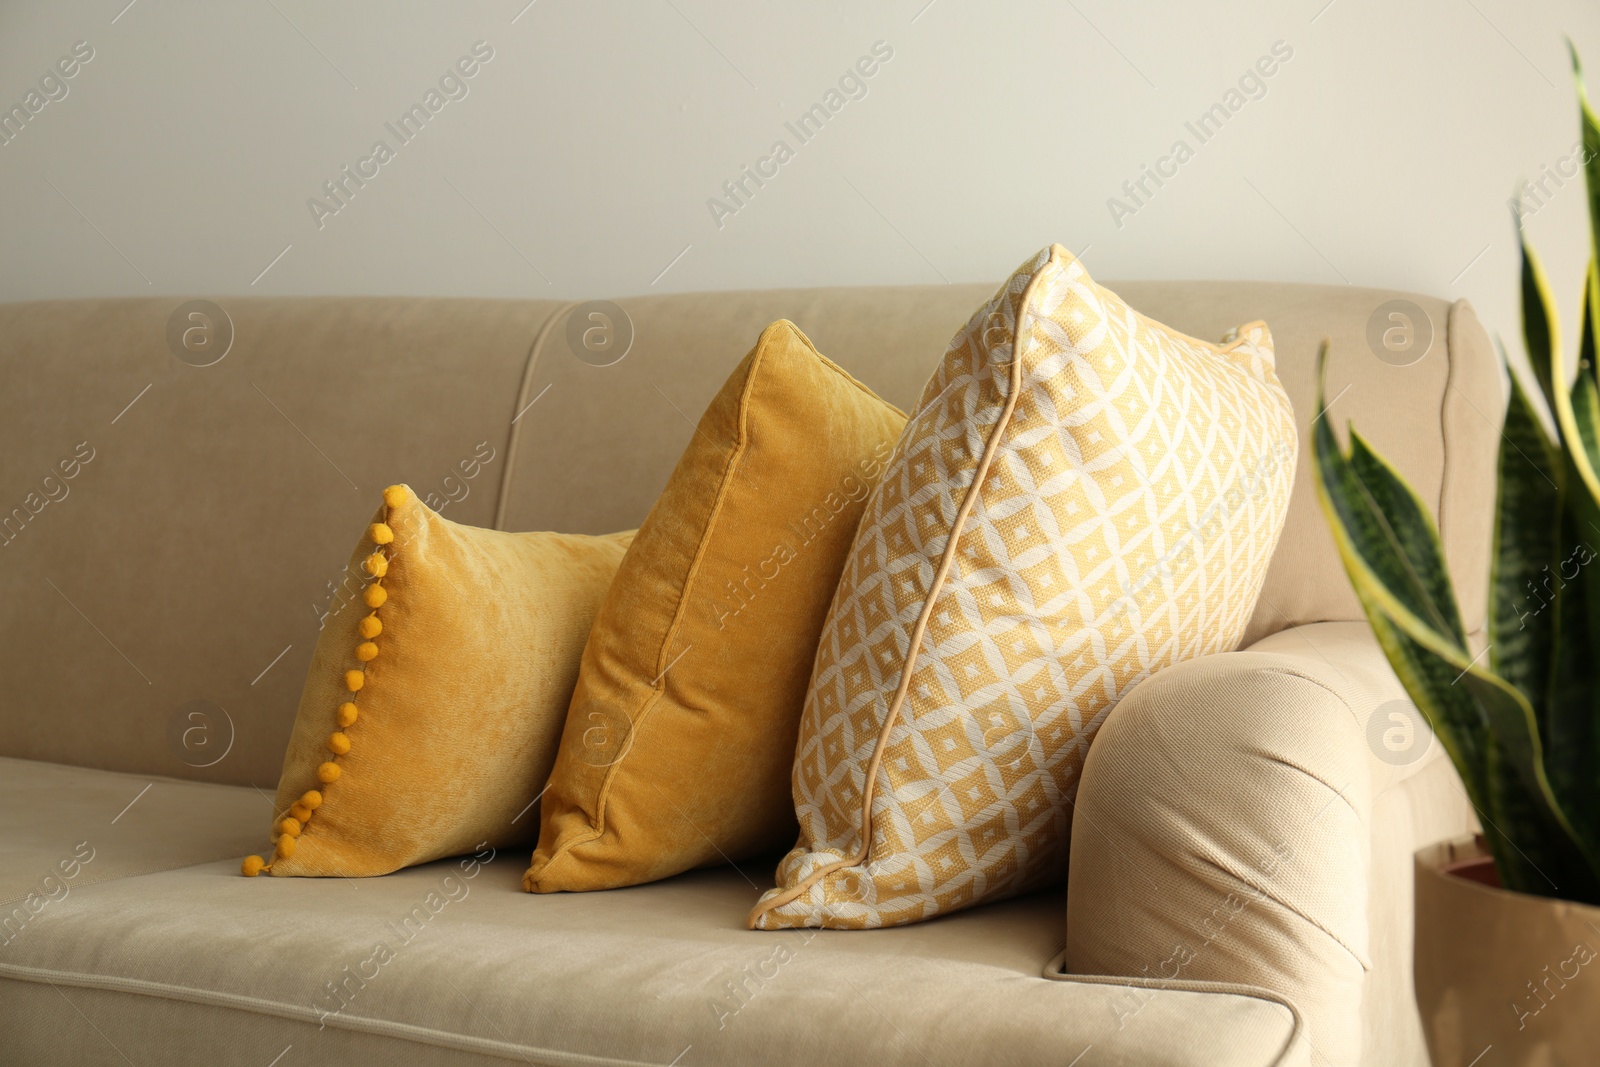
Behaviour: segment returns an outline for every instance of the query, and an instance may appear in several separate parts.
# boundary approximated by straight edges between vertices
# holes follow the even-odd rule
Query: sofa
[[[830,356],[888,400],[908,408],[950,337],[992,285],[649,295],[604,306],[553,301],[408,298],[213,298],[222,313],[194,320],[177,297],[0,305],[0,812],[0,1062],[95,1064],[684,1064],[1416,1065],[1427,1061],[1411,987],[1411,854],[1420,847],[1473,830],[1474,814],[1447,759],[1419,728],[1351,593],[1318,507],[1305,435],[1286,525],[1241,650],[1187,661],[1144,679],[1111,710],[1083,766],[1066,885],[910,926],[870,931],[749,931],[743,922],[778,858],[710,868],[632,889],[538,896],[519,890],[538,823],[521,845],[362,879],[240,878],[240,857],[265,848],[281,760],[319,626],[338,596],[345,556],[386,484],[404,482],[451,520],[501,529],[600,533],[636,527],[660,491],[702,408],[769,320],[791,318]],[[1270,283],[1112,282],[1138,310],[1200,338],[1259,317],[1270,323],[1302,433],[1319,417],[1353,421],[1435,509],[1468,624],[1482,636],[1502,375],[1487,335],[1466,303],[1347,287]],[[1408,301],[1429,341],[1401,362],[1368,343],[1374,316],[1392,300]],[[573,340],[593,321],[624,331],[625,352],[600,359]],[[1315,406],[1315,350],[1331,337],[1326,413]],[[177,340],[192,322],[209,331],[203,360]],[[1425,736],[1398,753],[1386,739],[1396,723]]]

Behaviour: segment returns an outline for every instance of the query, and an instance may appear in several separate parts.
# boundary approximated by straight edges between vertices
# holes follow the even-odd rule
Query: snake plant
[[[1313,431],[1318,493],[1349,578],[1389,662],[1454,764],[1480,820],[1503,887],[1530,894],[1600,905],[1600,565],[1592,565],[1600,539],[1600,383],[1597,379],[1596,341],[1600,302],[1600,127],[1588,102],[1575,48],[1571,57],[1577,86],[1591,234],[1591,255],[1583,293],[1576,374],[1570,374],[1543,270],[1517,223],[1521,262],[1522,329],[1530,367],[1553,433],[1514,371],[1499,450],[1486,643],[1466,634],[1435,523],[1423,500],[1351,426],[1348,450],[1342,450],[1326,417],[1317,418]],[[1328,357],[1326,342],[1319,357],[1319,383]]]

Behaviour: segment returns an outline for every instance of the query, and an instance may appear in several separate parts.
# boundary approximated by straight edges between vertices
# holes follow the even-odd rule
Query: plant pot
[[[1415,991],[1433,1067],[1575,1067],[1600,1061],[1600,908],[1512,892],[1500,888],[1483,838],[1464,837],[1424,848],[1415,856]]]

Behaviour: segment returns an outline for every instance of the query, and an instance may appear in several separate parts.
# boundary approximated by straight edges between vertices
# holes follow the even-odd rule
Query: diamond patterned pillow
[[[1298,445],[1291,404],[1275,375],[1270,334],[1261,322],[1239,328],[1222,347],[1189,338],[1142,316],[1095,282],[1067,250],[1055,245],[1026,262],[954,338],[900,439],[898,452],[868,504],[823,633],[803,715],[792,784],[801,837],[749,918],[752,928],[868,928],[906,923],[1022,892],[1058,877],[1064,868],[1072,800],[1087,747],[1107,712],[1127,689],[1164,665],[1236,647],[1251,613],[1284,520]]]

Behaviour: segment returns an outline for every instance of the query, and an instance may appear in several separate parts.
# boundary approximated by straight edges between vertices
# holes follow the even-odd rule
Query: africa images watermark
[[[399,957],[399,953],[430,927],[431,923],[450,905],[465,902],[472,888],[468,883],[496,858],[496,850],[485,842],[478,846],[479,851],[458,861],[459,876],[453,872],[443,875],[432,890],[398,919],[387,923],[388,930],[393,934],[393,944],[386,940],[377,941],[369,953],[354,963],[344,965],[336,977],[324,982],[320,1001],[313,1001],[310,1006],[317,1013],[320,1029],[325,1028],[328,1019],[343,1012]]]
[[[799,949],[806,947],[820,931],[811,928],[802,934],[798,948],[792,948],[789,943],[780,943],[755,962],[744,966],[734,977],[723,981],[721,992],[715,992],[706,1002],[718,1030],[726,1029],[728,1022],[765,991],[778,978],[782,968],[797,958]]]
[[[0,548],[8,547],[50,504],[63,502],[71,492],[70,482],[96,457],[96,449],[86,440],[76,445],[72,454],[63,458],[41,478],[37,488],[27,492],[18,504],[0,514]]]
[[[1183,123],[1189,137],[1181,136],[1174,141],[1167,154],[1158,157],[1153,164],[1142,164],[1138,177],[1123,182],[1122,191],[1126,199],[1113,196],[1107,199],[1108,211],[1117,228],[1122,228],[1126,219],[1145,207],[1166,182],[1176,177],[1181,167],[1194,158],[1198,149],[1219,134],[1226,123],[1250,102],[1263,99],[1269,92],[1268,82],[1294,55],[1294,49],[1286,41],[1278,40],[1222,94],[1221,98],[1193,120]]]
[[[201,769],[219,764],[231,751],[236,735],[234,723],[227,710],[209,699],[198,698],[187,701],[173,710],[168,719],[167,732],[168,747],[172,755],[190,767]]]
[[[783,567],[825,532],[834,519],[843,512],[849,502],[863,502],[875,487],[895,452],[895,445],[881,440],[868,455],[858,460],[856,465],[858,473],[848,473],[841,478],[837,486],[786,527],[792,538],[777,543],[767,555],[757,562],[753,573],[750,565],[744,565],[740,580],[727,580],[725,593],[714,593],[709,609],[720,631],[726,629],[729,620],[737,617],[767,585],[778,577]]]
[[[1557,594],[1577,578],[1581,570],[1596,558],[1596,551],[1585,542],[1579,542],[1557,566],[1555,573],[1547,563],[1542,567],[1538,575],[1542,580],[1537,584],[1532,576],[1525,581],[1528,598],[1522,601],[1520,607],[1514,601],[1511,609],[1517,613],[1520,631],[1526,629],[1529,618],[1538,616],[1555,601]]]
[[[73,43],[69,55],[61,56],[56,63],[37,79],[37,88],[28,89],[21,101],[0,113],[0,148],[9,145],[50,103],[63,101],[70,92],[69,82],[96,56],[94,48],[85,39]]]
[[[8,945],[21,936],[33,920],[51,904],[65,901],[70,894],[73,880],[78,878],[84,867],[95,859],[96,851],[87,840],[75,845],[72,854],[61,859],[50,872],[43,876],[37,887],[29,890],[25,897],[11,905],[9,912],[0,915],[0,946]]]
[[[425,506],[440,515],[452,504],[465,500],[471,493],[470,482],[481,474],[497,457],[497,451],[487,439],[477,443],[472,453],[458,461],[449,473],[444,476],[439,490],[432,490],[421,496]],[[318,622],[319,631],[349,603],[361,597],[374,577],[365,568],[365,559],[353,559],[346,564],[337,580],[326,580],[324,594],[311,602],[310,607]],[[406,527],[392,515],[389,521],[399,535]]]
[[[1228,490],[1211,502],[1197,522],[1190,522],[1183,532],[1163,554],[1146,568],[1134,582],[1121,581],[1122,594],[1108,611],[1107,618],[1126,613],[1139,606],[1140,593],[1160,578],[1170,582],[1175,576],[1170,564],[1186,557],[1196,558],[1199,549],[1228,524],[1234,515],[1248,500],[1259,499],[1265,492],[1270,481],[1284,465],[1292,468],[1294,446],[1286,442],[1279,442],[1253,462]],[[1159,583],[1151,590],[1158,594],[1166,589],[1165,583]]]
[[[1521,184],[1516,195],[1509,199],[1507,204],[1520,226],[1545,206],[1571,181],[1580,177],[1593,156],[1580,141],[1574,143],[1568,153],[1560,157],[1552,164],[1543,164],[1537,177],[1526,180]]]
[[[1570,955],[1552,965],[1546,963],[1536,977],[1526,981],[1527,996],[1520,994],[1508,1003],[1517,1020],[1519,1031],[1526,1029],[1529,1021],[1534,1019],[1564,991],[1569,983],[1576,981],[1587,967],[1599,956],[1591,943],[1579,941],[1574,945]],[[1600,933],[1600,928],[1590,921],[1589,925]]]
[[[495,55],[494,50],[486,41],[480,40],[438,78],[437,88],[429,87],[423,95],[420,103],[415,103],[395,121],[385,123],[385,128],[395,141],[393,146],[386,137],[375,141],[369,154],[358,159],[353,166],[344,164],[335,178],[324,182],[322,187],[326,200],[314,196],[307,199],[306,205],[319,230],[324,228],[328,217],[339,214],[365,185],[379,174],[382,167],[396,158],[399,150],[420,135],[429,121],[443,110],[447,103],[466,99],[470,92],[470,82]]]
[[[1219,940],[1237,917],[1249,907],[1271,899],[1263,883],[1274,878],[1283,867],[1294,860],[1296,854],[1292,845],[1281,841],[1273,847],[1271,855],[1258,864],[1259,880],[1242,879],[1248,889],[1229,893],[1222,902],[1214,906],[1201,923],[1199,933],[1204,936],[1195,948],[1182,941],[1174,945],[1171,954],[1159,962],[1154,974],[1149,964],[1142,967],[1140,978],[1173,982],[1183,976],[1184,970],[1192,965],[1207,948]],[[1155,990],[1139,987],[1127,987],[1111,1005],[1119,1031],[1159,994]]]
[[[471,493],[470,482],[481,474],[486,467],[496,459],[497,451],[488,440],[482,440],[475,445],[472,453],[458,462],[455,469],[444,476],[439,490],[427,492],[423,497],[424,504],[433,511],[442,514],[451,504],[463,502]]]
[[[755,161],[754,166],[743,164],[738,175],[724,182],[721,188],[722,197],[712,196],[705,201],[712,219],[720,231],[727,219],[742,210],[765,184],[779,174],[780,168],[795,157],[797,147],[805,145],[817,136],[831,119],[842,111],[849,102],[864,99],[869,91],[868,81],[895,55],[894,48],[882,39],[872,45],[870,54],[862,56],[838,78],[836,87],[830,87],[818,102],[805,111],[793,122],[785,122],[784,127],[797,143],[793,148],[784,137],[775,140],[766,154]]]

